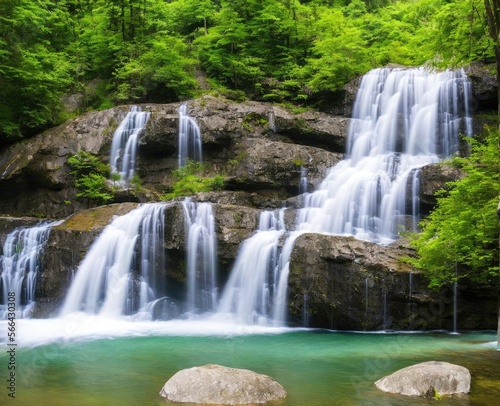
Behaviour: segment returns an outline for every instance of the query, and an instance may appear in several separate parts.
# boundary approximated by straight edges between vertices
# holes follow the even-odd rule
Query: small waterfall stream
[[[145,126],[150,116],[150,112],[143,112],[139,106],[133,106],[127,114],[113,134],[110,157],[111,173],[120,175],[120,179],[117,183],[126,188],[134,175],[136,164],[139,137],[141,132]]]
[[[16,318],[26,318],[30,316],[35,300],[35,291],[37,276],[42,269],[41,255],[48,239],[51,227],[61,222],[46,222],[34,227],[26,228],[17,228],[8,235],[3,247],[3,254],[0,260],[0,269],[1,273],[0,278],[1,286],[0,319],[6,319],[8,311],[7,307],[8,303],[9,292],[14,292],[15,296]]]
[[[278,213],[269,211],[262,212],[259,221],[259,229],[253,236],[243,242],[241,246],[218,307],[218,313],[223,315],[232,314],[238,322],[245,324],[257,324],[261,325],[274,324],[280,324],[286,307],[287,267],[283,265],[283,252],[280,259],[278,247],[279,239],[285,234],[284,219],[284,210],[280,210]]]
[[[207,312],[212,311],[216,308],[217,302],[217,277],[216,254],[217,256],[214,218],[211,203],[195,203],[187,199],[183,203],[185,214],[188,239],[187,250],[188,308],[190,312]]]
[[[189,160],[200,162],[202,161],[202,147],[201,132],[199,127],[195,120],[188,115],[186,104],[182,104],[179,109],[179,117],[178,162],[178,168],[185,167]]]
[[[64,316],[78,311],[110,317],[134,314],[141,318],[150,318],[147,305],[163,294],[162,280],[165,280],[160,274],[164,269],[164,253],[163,249],[164,227],[164,204],[146,204],[118,218],[108,225],[94,242],[79,267],[69,290],[60,314]]]

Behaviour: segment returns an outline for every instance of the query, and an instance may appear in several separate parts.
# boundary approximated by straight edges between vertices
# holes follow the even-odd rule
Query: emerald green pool
[[[164,383],[177,371],[184,368],[212,363],[233,367],[251,369],[271,376],[283,385],[290,394],[283,404],[287,406],[364,405],[497,405],[500,398],[500,351],[496,351],[493,341],[497,338],[492,334],[480,333],[455,335],[441,334],[368,334],[307,330],[289,331],[270,334],[189,336],[177,335],[122,336],[115,338],[81,338],[36,345],[20,345],[16,354],[16,400],[7,397],[5,384],[0,404],[29,406],[156,406],[165,404],[158,394]],[[440,360],[460,364],[470,369],[473,378],[471,394],[463,399],[425,400],[385,394],[374,387],[374,381],[400,368],[427,360]],[[5,383],[8,376],[6,351],[1,351],[1,380]],[[30,335],[20,322],[18,335]]]

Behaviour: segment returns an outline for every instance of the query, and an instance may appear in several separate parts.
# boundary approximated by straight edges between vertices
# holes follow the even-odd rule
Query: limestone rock
[[[430,397],[446,395],[463,394],[469,393],[471,380],[470,372],[464,367],[446,362],[432,361],[428,361],[404,368],[375,382],[376,387],[385,392],[393,393],[408,396],[417,396]]]
[[[185,369],[178,372],[166,382],[160,393],[162,397],[169,401],[174,402],[222,405],[266,404],[272,401],[284,399],[287,395],[286,390],[277,382],[270,377],[249,370],[232,368],[210,364],[204,366]]]

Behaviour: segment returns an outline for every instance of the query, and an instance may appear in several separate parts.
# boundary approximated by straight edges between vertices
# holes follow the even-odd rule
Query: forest
[[[487,4],[497,5],[494,0],[233,0],[1,0],[0,5],[0,146],[34,135],[71,117],[61,105],[62,95],[81,94],[80,111],[110,108],[117,104],[147,102],[169,102],[189,99],[205,93],[215,93],[234,100],[249,99],[320,108],[322,99],[356,77],[375,67],[393,64],[411,66],[458,67],[474,61],[495,62],[493,33],[488,31]]]

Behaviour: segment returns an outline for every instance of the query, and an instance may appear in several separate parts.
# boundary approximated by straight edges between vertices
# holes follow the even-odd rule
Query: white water
[[[185,211],[186,226],[188,231],[187,260],[188,298],[188,308],[190,312],[207,312],[212,311],[216,308],[217,300],[217,268],[216,264],[217,258],[216,239],[214,217],[211,203],[195,203],[187,199],[182,203]]]
[[[317,191],[306,196],[305,208],[299,212],[298,230],[341,235],[353,235],[358,239],[381,243],[389,243],[397,239],[398,232],[405,228],[406,216],[412,216],[414,227],[418,216],[418,171],[422,166],[434,163],[457,152],[459,143],[459,131],[470,136],[471,124],[467,108],[471,86],[462,72],[430,73],[421,69],[402,70],[376,69],[364,76],[355,102],[347,145],[346,158],[331,169]]]
[[[147,122],[150,116],[150,112],[143,112],[140,107],[133,106],[116,130],[113,135],[110,159],[111,173],[120,174],[119,184],[124,187],[128,186],[129,182],[133,178],[135,171],[138,148],[138,143],[140,134]]]
[[[234,313],[240,322],[252,324],[279,324],[286,321],[286,292],[289,272],[288,263],[295,239],[303,232],[312,232],[354,236],[359,239],[385,244],[398,239],[398,232],[406,229],[407,216],[411,217],[411,224],[416,229],[419,216],[419,173],[422,166],[438,162],[458,151],[460,131],[471,135],[471,121],[467,109],[471,86],[462,72],[429,73],[421,69],[403,70],[376,69],[365,75],[358,92],[348,137],[346,158],[331,169],[317,191],[306,195],[304,208],[300,210],[297,220],[297,231],[291,233],[285,242],[280,259],[276,260],[279,241],[285,230],[271,226],[260,227],[256,234],[243,243],[219,307],[220,312]],[[387,298],[384,292],[384,329],[387,325],[388,311],[386,304]],[[302,170],[300,192],[307,174]],[[274,280],[268,280],[272,273]]]
[[[152,318],[149,305],[163,293],[160,280],[164,280],[164,275],[159,275],[164,269],[163,247],[164,229],[164,204],[146,204],[116,219],[106,227],[91,247],[79,267],[68,292],[61,312],[63,316],[79,311],[109,317],[135,314],[139,318]]]
[[[26,228],[17,228],[8,235],[3,247],[3,254],[0,260],[1,272],[1,277],[0,275],[2,299],[0,306],[0,319],[6,319],[8,312],[9,295],[9,292],[13,292],[15,300],[13,302],[15,306],[17,318],[26,318],[30,316],[35,300],[35,291],[37,276],[42,267],[41,258],[42,253],[49,236],[50,228],[60,222],[46,222],[34,227]]]
[[[188,115],[187,110],[187,104],[182,104],[179,109],[179,129],[178,152],[178,167],[180,168],[185,166],[188,162],[190,160],[197,162],[202,162],[202,147],[201,132],[198,125],[195,120]]]
[[[218,310],[218,315],[230,315],[243,324],[266,325],[282,325],[285,319],[287,281],[288,277],[288,269],[289,247],[285,246],[280,256],[278,244],[280,239],[285,233],[284,218],[284,209],[277,212],[266,211],[260,214],[259,230],[251,237],[242,243],[228,281],[225,286]]]

